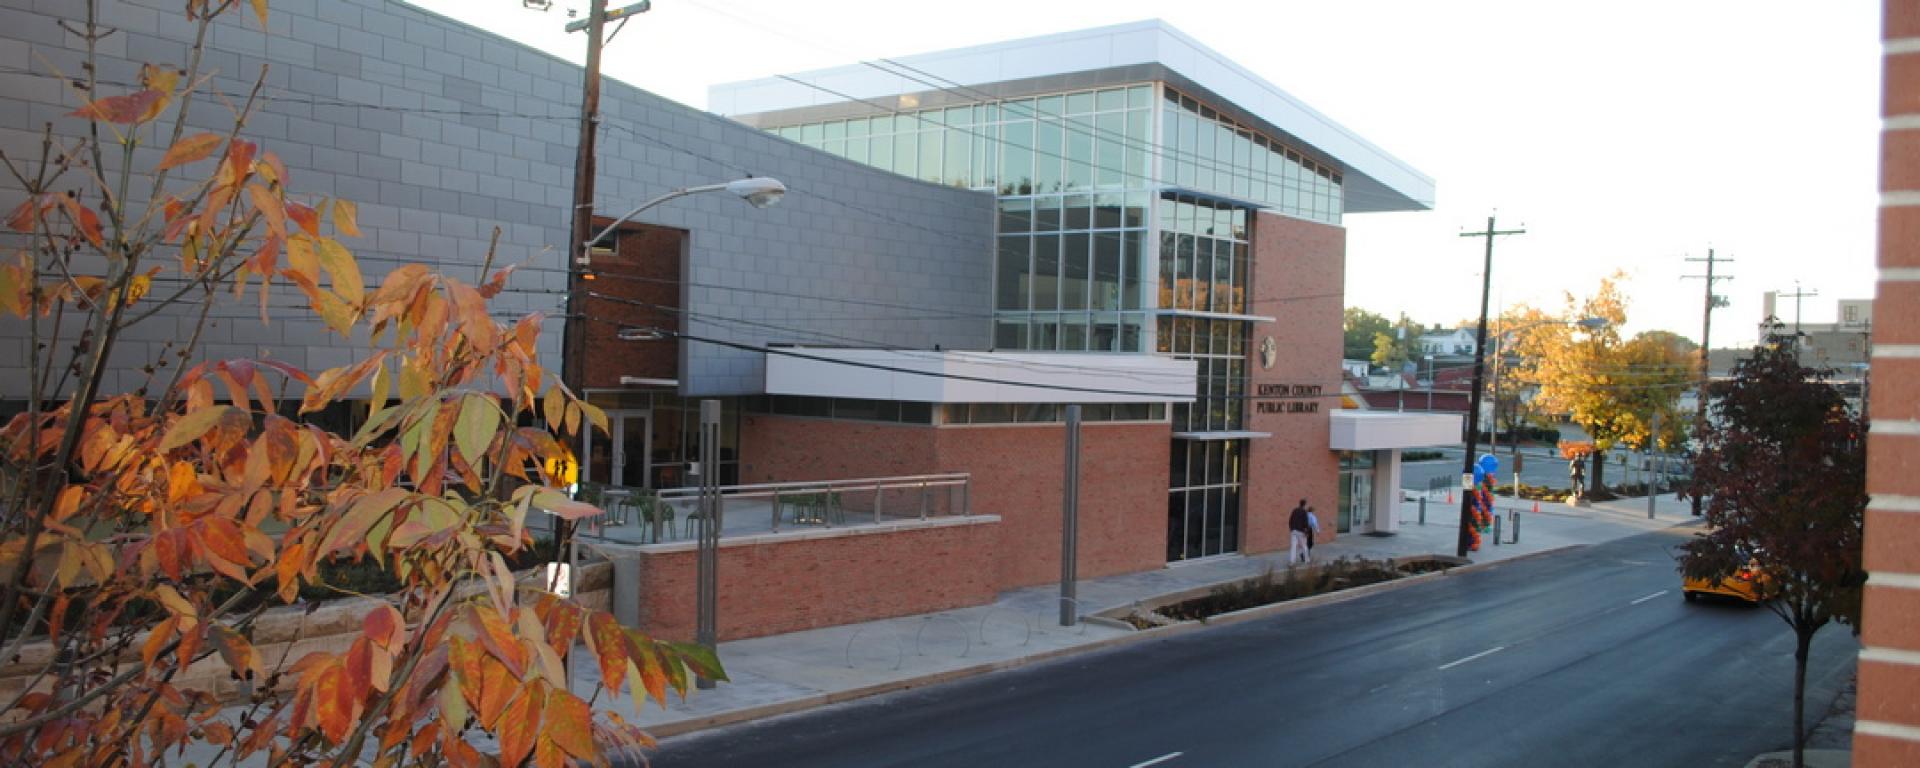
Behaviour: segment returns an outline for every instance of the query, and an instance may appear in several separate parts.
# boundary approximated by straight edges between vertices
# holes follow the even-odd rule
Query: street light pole
[[[1489,216],[1485,232],[1461,233],[1462,237],[1485,237],[1485,247],[1482,294],[1474,355],[1474,369],[1469,407],[1465,454],[1463,458],[1462,486],[1470,485],[1478,442],[1477,437],[1482,387],[1485,370],[1485,349],[1487,338],[1487,321],[1494,236],[1525,233],[1524,229],[1503,231],[1495,229],[1495,216]],[[1460,524],[1457,541],[1457,556],[1465,558],[1470,550],[1470,527],[1472,523],[1473,495],[1463,492],[1460,512]]]

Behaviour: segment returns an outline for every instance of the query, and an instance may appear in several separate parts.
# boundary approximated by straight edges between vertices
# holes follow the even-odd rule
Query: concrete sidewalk
[[[652,703],[636,712],[632,698],[602,694],[596,708],[612,709],[661,738],[989,672],[1142,638],[1143,633],[1095,621],[1060,627],[1057,584],[1011,591],[982,606],[722,643],[718,651],[731,679],[712,690],[697,691],[663,709]],[[1523,510],[1519,543],[1494,545],[1490,540],[1470,558],[1478,565],[1601,542],[1696,521],[1687,505],[1668,495],[1658,500],[1655,518],[1648,520],[1645,497],[1597,503],[1587,509],[1543,502],[1534,514],[1533,502],[1501,497],[1496,508]],[[1172,565],[1155,571],[1079,581],[1077,590],[1082,617],[1166,594],[1258,575],[1268,569],[1285,569],[1286,552],[1249,556],[1228,556]],[[1426,525],[1418,524],[1418,502],[1402,503],[1398,535],[1344,535],[1315,549],[1316,562],[1345,557],[1379,558],[1455,552],[1458,507],[1429,501]],[[576,690],[589,691],[598,683],[598,671],[589,663],[576,670]]]

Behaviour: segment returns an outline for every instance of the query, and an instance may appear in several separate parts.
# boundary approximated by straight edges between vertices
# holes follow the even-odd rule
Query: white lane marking
[[[1445,670],[1504,650],[1507,646],[1500,646],[1448,663],[1437,668],[1440,670]]]
[[[1669,590],[1661,590],[1661,591],[1639,598],[1630,602],[1629,605],[1637,605],[1659,597],[1668,594]]]
[[[1162,756],[1130,766],[1130,768],[1144,768],[1166,762],[1175,758],[1182,756],[1184,752],[1173,752]]]

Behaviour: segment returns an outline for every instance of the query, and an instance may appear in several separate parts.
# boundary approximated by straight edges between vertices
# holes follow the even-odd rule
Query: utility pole
[[[1494,239],[1498,235],[1523,234],[1525,229],[1500,231],[1496,229],[1494,216],[1489,216],[1485,232],[1462,232],[1461,237],[1485,237],[1485,252],[1483,268],[1483,286],[1474,357],[1474,365],[1462,475],[1463,491],[1470,489],[1477,442],[1487,331],[1488,302],[1490,293],[1491,263]],[[1472,514],[1473,494],[1463,492],[1457,546],[1457,556],[1466,557],[1470,549],[1470,527],[1473,521]]]
[[[1710,379],[1710,335],[1712,311],[1717,307],[1725,305],[1725,298],[1714,294],[1714,284],[1716,280],[1732,280],[1732,275],[1715,276],[1716,263],[1729,262],[1733,259],[1717,259],[1713,249],[1709,248],[1707,258],[1687,258],[1686,261],[1706,263],[1706,274],[1702,276],[1693,275],[1683,276],[1683,279],[1703,279],[1705,283],[1705,296],[1703,308],[1703,328],[1700,346],[1700,359],[1697,390],[1697,403],[1694,436],[1696,441],[1705,433],[1707,418],[1708,387]],[[1695,491],[1690,498],[1692,515],[1699,516],[1703,515],[1703,503],[1699,493]]]
[[[1652,414],[1647,456],[1649,463],[1657,462],[1659,453],[1659,438],[1661,422],[1661,412],[1656,408]],[[1646,474],[1647,502],[1647,515],[1650,520],[1655,518],[1656,503],[1659,493],[1657,480],[1658,476],[1653,470],[1653,466],[1649,466]]]
[[[571,232],[563,265],[567,272],[567,310],[564,318],[561,380],[577,396],[584,392],[584,302],[579,295],[583,288],[578,263],[591,232],[592,204],[594,192],[594,140],[597,132],[602,31],[606,0],[590,0],[587,22],[588,45],[582,96],[575,169],[574,199],[571,214]],[[556,519],[555,541],[557,554],[564,558],[574,545],[575,525],[570,521]],[[580,450],[587,450],[584,439]]]
[[[582,282],[578,265],[591,232],[596,169],[595,152],[599,115],[601,54],[603,45],[603,32],[607,0],[590,0],[586,21],[587,46],[574,174],[574,187],[569,244],[565,266],[568,271],[569,310],[564,323],[562,380],[577,394],[582,391],[584,368],[584,305],[576,299]]]
[[[1801,300],[1806,297],[1814,297],[1819,295],[1818,290],[1801,290],[1800,281],[1795,280],[1795,289],[1793,293],[1781,294],[1782,298],[1793,298],[1795,303],[1794,342],[1794,348],[1797,356],[1800,347],[1801,331]]]

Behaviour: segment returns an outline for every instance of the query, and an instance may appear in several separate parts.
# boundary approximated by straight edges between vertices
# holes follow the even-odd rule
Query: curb
[[[656,739],[666,739],[720,727],[784,715],[878,695],[925,687],[1049,661],[1058,658],[1223,626],[1322,605],[1338,603],[1450,575],[1488,569],[1509,563],[1567,552],[1587,545],[1570,545],[1493,561],[1457,566],[1453,568],[1225,614],[1203,621],[1192,621],[1123,634],[1025,656],[833,692],[816,694],[781,702],[731,710],[642,728]],[[1086,616],[1081,621],[1109,627],[1120,623],[1109,620],[1089,621],[1099,617]]]

